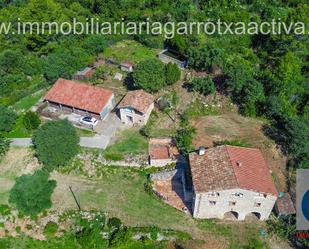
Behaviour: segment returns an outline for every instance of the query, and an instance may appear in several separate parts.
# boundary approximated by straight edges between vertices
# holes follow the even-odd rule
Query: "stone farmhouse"
[[[198,218],[211,218],[243,220],[249,218],[264,220],[268,218],[272,210],[277,199],[278,194],[270,173],[267,163],[259,149],[223,145],[205,150],[201,149],[197,152],[193,152],[189,154],[189,161],[191,170],[193,187],[193,217]]]
[[[60,78],[56,82],[53,86],[48,92],[43,99],[49,106],[63,111],[72,112],[85,116],[90,116],[94,117],[98,119],[104,119],[113,109],[115,105],[114,93],[110,90],[86,84]]]
[[[158,167],[168,165],[166,164],[176,163],[180,157],[180,154],[176,146],[176,143],[170,138],[151,138],[149,141],[149,165]]]
[[[136,125],[141,126],[146,124],[154,107],[154,97],[150,94],[142,90],[137,90],[133,91],[129,91],[126,95],[120,102],[118,105],[119,115],[122,122],[123,123],[129,125]]]

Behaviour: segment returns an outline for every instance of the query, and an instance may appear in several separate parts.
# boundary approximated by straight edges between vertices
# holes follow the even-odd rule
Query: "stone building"
[[[159,166],[164,166],[171,163],[176,163],[180,157],[180,154],[176,146],[176,143],[170,138],[151,138],[149,141],[149,164],[152,166],[161,167]]]
[[[142,90],[136,90],[134,91],[129,91],[126,95],[121,101],[118,105],[119,115],[121,120],[124,124],[131,125],[145,125],[147,122],[154,107],[154,97],[150,94]]]
[[[124,61],[120,64],[120,68],[122,71],[129,72],[133,72],[133,70],[134,64],[132,62]]]
[[[189,160],[191,170],[193,187],[193,216],[196,218],[217,218],[221,219],[225,218],[230,219],[243,220],[249,218],[264,220],[268,218],[272,210],[277,199],[277,191],[269,171],[268,166],[260,150],[253,148],[244,148],[240,147],[223,145],[205,150],[190,153]]]
[[[72,112],[79,114],[83,116],[90,116],[94,117],[98,119],[104,119],[108,115],[115,105],[114,93],[110,90],[86,84],[64,79],[60,78],[56,82],[53,86],[48,92],[43,99],[47,102],[49,106],[63,111]]]

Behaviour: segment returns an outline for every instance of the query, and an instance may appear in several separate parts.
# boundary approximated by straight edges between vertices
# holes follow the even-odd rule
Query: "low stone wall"
[[[174,169],[172,170],[167,170],[155,173],[150,175],[150,179],[153,180],[171,180],[172,178],[177,179],[177,178],[181,178],[182,174],[182,169]]]

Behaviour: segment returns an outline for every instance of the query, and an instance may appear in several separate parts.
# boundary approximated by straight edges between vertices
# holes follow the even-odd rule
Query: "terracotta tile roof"
[[[266,162],[260,150],[253,148],[244,148],[240,147],[223,145],[206,150],[205,154],[200,156],[197,152],[190,153],[189,157],[193,183],[196,192],[201,192],[218,191],[227,189],[240,188],[262,193],[268,193],[277,196],[277,191],[271,176]]]
[[[154,101],[154,97],[150,94],[142,90],[136,90],[134,91],[129,91],[126,95],[121,101],[118,105],[118,108],[121,108],[130,107],[142,113],[146,113],[149,107]]]
[[[294,214],[296,213],[295,208],[290,195],[289,193],[284,193],[283,197],[279,197],[277,200],[276,204],[279,215],[283,215]]]
[[[154,138],[149,140],[149,155],[151,158],[152,159],[173,159],[179,156],[179,152],[176,146],[173,142],[171,138],[164,138],[160,139],[158,138]]]
[[[95,113],[99,114],[112,96],[113,96],[113,91],[94,86],[65,79],[59,78],[53,86],[45,96],[44,99],[45,100],[61,104]]]

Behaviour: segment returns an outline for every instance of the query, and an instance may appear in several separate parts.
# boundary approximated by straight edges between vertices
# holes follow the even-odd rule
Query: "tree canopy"
[[[49,175],[46,171],[38,170],[32,175],[23,175],[16,179],[16,182],[10,192],[9,201],[12,204],[16,205],[16,207],[21,214],[27,215],[34,216],[51,207],[51,196],[56,185],[56,181],[52,180],[49,180]]]
[[[73,157],[78,153],[79,149],[79,138],[74,127],[66,120],[61,120],[59,121],[49,121],[41,126],[33,135],[32,139],[37,156],[40,162],[45,166],[51,169],[56,167],[63,166]]]

